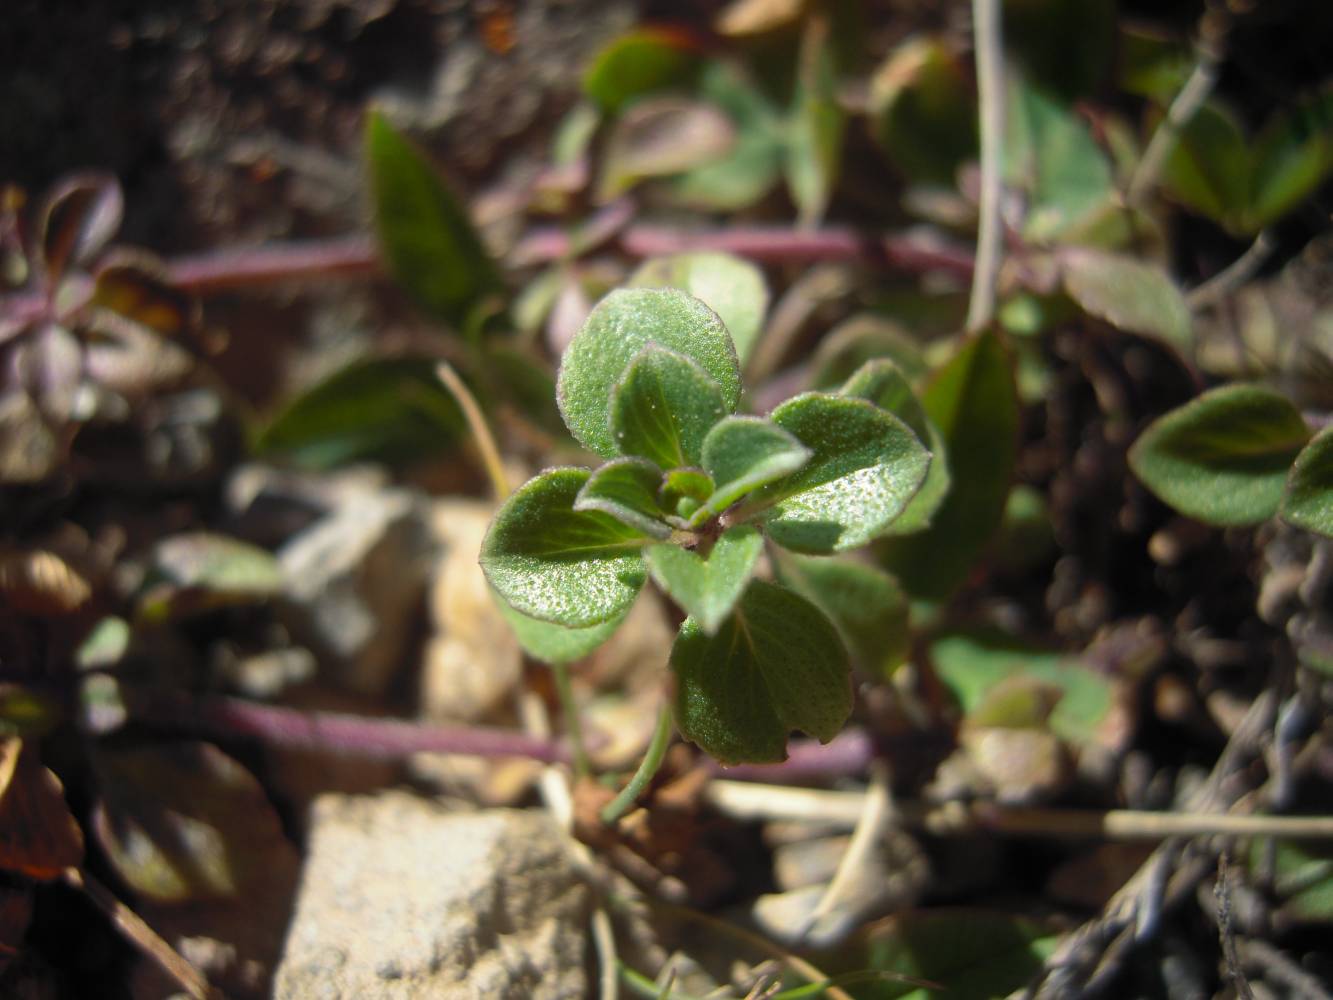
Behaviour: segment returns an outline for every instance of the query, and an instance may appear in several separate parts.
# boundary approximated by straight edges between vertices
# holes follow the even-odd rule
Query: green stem
[[[573,692],[567,665],[563,663],[554,663],[550,665],[554,677],[557,694],[560,702],[571,749],[572,764],[575,778],[580,779],[587,777],[591,774],[591,767],[583,737],[579,713],[573,696]]]
[[[609,825],[614,823],[627,812],[658,771],[671,740],[672,732],[671,706],[664,704],[661,709],[655,731],[646,753],[637,771],[622,791],[601,812],[601,820]]]

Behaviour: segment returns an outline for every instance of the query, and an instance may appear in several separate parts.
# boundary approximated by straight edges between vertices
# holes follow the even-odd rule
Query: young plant
[[[870,362],[836,392],[808,392],[787,400],[765,417],[737,414],[742,396],[740,370],[731,335],[716,314],[696,298],[673,289],[621,289],[598,303],[563,355],[556,387],[560,412],[575,439],[606,462],[597,469],[548,469],[525,484],[499,510],[481,549],[481,563],[518,635],[530,652],[557,663],[585,654],[611,636],[648,578],[687,612],[670,655],[678,731],[723,763],[781,761],[792,729],[829,741],[840,730],[852,707],[848,656],[835,618],[853,608],[821,608],[797,592],[757,577],[766,542],[808,557],[846,552],[892,532],[926,481],[932,456],[909,424],[885,408],[904,398],[902,376],[887,361]],[[911,511],[914,522],[928,519],[930,510]]]

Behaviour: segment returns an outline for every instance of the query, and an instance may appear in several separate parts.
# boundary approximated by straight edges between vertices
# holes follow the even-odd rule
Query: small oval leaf
[[[1277,513],[1289,469],[1309,437],[1309,431],[1296,408],[1282,395],[1260,386],[1232,385],[1214,389],[1155,420],[1129,450],[1129,462],[1136,475],[1152,492],[1180,513],[1217,526],[1241,526],[1259,523]]]
[[[846,654],[836,629],[823,613],[807,600],[779,586],[755,580],[750,583],[732,616],[710,637],[692,617],[684,622],[671,652],[671,667],[676,676],[675,715],[679,732],[723,764],[780,762],[786,758],[787,735],[798,728],[826,743],[838,734],[852,708],[852,698]]]
[[[745,495],[758,488],[795,472],[808,462],[812,453],[793,435],[769,420],[750,416],[732,416],[718,423],[704,439],[702,463],[716,485],[713,493],[692,519],[697,525],[710,516],[718,514]]]
[[[588,449],[608,459],[621,454],[612,436],[609,417],[611,391],[640,350],[652,341],[697,363],[719,386],[727,413],[735,411],[741,392],[739,365],[730,335],[715,313],[700,301],[675,289],[621,289],[609,293],[593,310],[563,356],[557,380],[557,398],[562,416],[574,437]]]
[[[523,614],[573,629],[606,622],[624,613],[642,587],[646,576],[640,550],[646,540],[640,532],[599,511],[574,511],[573,504],[592,474],[582,468],[550,469],[531,480],[512,495],[498,511],[481,547],[480,561],[489,582],[506,602]]]
[[[670,536],[671,528],[661,519],[663,514],[657,500],[663,477],[660,469],[650,461],[637,458],[616,459],[595,470],[579,492],[573,504],[574,511],[602,511],[651,538],[664,539]]]
[[[655,583],[700,624],[705,633],[713,635],[729,614],[747,585],[763,547],[763,536],[751,525],[738,525],[727,530],[719,537],[706,557],[678,545],[666,543],[648,546],[644,555],[647,567]]]
[[[645,261],[629,278],[627,284],[632,287],[673,287],[695,296],[716,313],[730,332],[740,361],[744,364],[762,329],[769,301],[769,292],[762,273],[756,265],[730,254],[704,251],[683,253]]]
[[[582,658],[607,641],[622,623],[630,610],[628,606],[618,615],[604,622],[580,628],[570,628],[525,615],[508,605],[498,594],[492,591],[498,609],[512,630],[520,645],[529,656],[550,664],[563,664]]]
[[[787,430],[812,452],[812,458],[797,472],[768,488],[766,498],[775,504],[765,515],[766,530],[774,542],[797,551],[820,555],[860,547],[885,532],[924,482],[932,457],[904,422],[864,400],[818,393],[807,393],[787,401],[773,411],[772,421]]]
[[[119,228],[123,214],[123,196],[119,184],[113,176],[99,173],[86,173],[72,176],[60,183],[49,195],[39,221],[39,239],[47,281],[54,286],[68,269],[86,264],[102,250]]]
[[[634,357],[622,378],[612,389],[610,419],[611,432],[617,448],[623,453],[643,457],[665,469],[699,464],[703,442],[710,429],[729,412],[717,383],[697,364],[685,356],[650,342]]]

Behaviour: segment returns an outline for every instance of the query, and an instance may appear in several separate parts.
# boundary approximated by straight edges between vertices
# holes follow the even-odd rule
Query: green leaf
[[[977,113],[974,88],[956,53],[941,38],[917,37],[902,43],[875,73],[870,83],[870,132],[892,163],[914,182],[954,187],[959,166],[977,156]]]
[[[837,627],[855,661],[875,676],[885,679],[905,660],[910,648],[909,603],[899,584],[887,573],[851,559],[803,556],[778,550],[774,558],[779,581],[819,607]]]
[[[1113,178],[1109,163],[1087,127],[1069,107],[1014,75],[1010,86],[1004,168],[1006,182],[1028,194],[1028,215],[1022,234],[1032,241],[1049,241],[1093,211],[1112,194]]]
[[[929,656],[936,673],[958,700],[965,716],[984,708],[990,696],[999,686],[1019,680],[1047,685],[1062,693],[1048,720],[1052,732],[1077,746],[1099,741],[1099,731],[1115,708],[1115,692],[1111,682],[1094,670],[1062,654],[1031,645],[998,630],[975,630],[942,633],[930,643]]]
[[[1289,523],[1303,529],[1333,538],[1333,426],[1321,431],[1297,456],[1288,478],[1280,510],[1282,518]]]
[[[262,456],[281,456],[304,468],[322,470],[367,459],[397,465],[441,453],[451,449],[464,425],[456,402],[437,380],[432,359],[396,358],[355,362],[295,398],[258,436],[254,449]]]
[[[733,64],[715,60],[704,67],[700,82],[700,95],[724,110],[732,118],[737,130],[737,139],[727,156],[687,172],[674,183],[672,191],[675,200],[684,206],[707,211],[734,211],[750,206],[770,191],[781,176],[786,145],[781,115],[765,95]]]
[[[715,487],[712,477],[700,468],[674,468],[665,474],[662,490],[663,497],[687,497],[701,502],[706,500],[713,494]]]
[[[642,180],[679,174],[703,164],[715,162],[730,152],[737,138],[729,118],[709,104],[672,96],[645,98],[625,111],[612,126],[601,161],[601,174],[597,189],[597,201],[608,202],[626,192]]]
[[[1312,845],[1303,845],[1265,838],[1255,838],[1251,845],[1250,864],[1253,872],[1273,871],[1273,893],[1281,902],[1280,917],[1300,922],[1333,923],[1333,858],[1327,850],[1311,850]],[[1271,864],[1269,858],[1270,847],[1272,852]]]
[[[687,82],[697,66],[697,59],[687,36],[682,32],[659,28],[640,28],[622,34],[603,47],[593,58],[583,77],[583,88],[586,95],[608,112],[615,112],[637,97]]]
[[[1230,385],[1214,389],[1157,419],[1142,433],[1129,452],[1129,462],[1136,475],[1154,494],[1179,512],[1216,526],[1254,525],[1277,514],[1289,469],[1309,438],[1309,431],[1296,408],[1284,396],[1260,386]]]
[[[277,595],[283,587],[283,573],[277,560],[270,552],[248,543],[215,533],[198,531],[169,536],[159,541],[153,549],[136,606],[136,615],[146,620],[161,621],[229,606],[262,602]]]
[[[723,764],[780,762],[785,759],[787,735],[797,728],[827,743],[839,732],[853,705],[845,651],[834,627],[812,603],[781,587],[755,580],[750,583],[732,616],[710,637],[692,617],[683,624],[671,652],[671,666],[676,676],[675,715],[680,733]]]
[[[837,102],[835,66],[828,36],[828,19],[815,15],[807,20],[798,58],[798,74],[788,133],[788,142],[785,172],[789,190],[798,210],[798,221],[803,226],[814,226],[823,217],[838,178],[846,116]]]
[[[1081,247],[1063,249],[1058,254],[1065,291],[1085,312],[1105,321],[1120,330],[1156,338],[1181,351],[1188,351],[1192,346],[1190,311],[1180,291],[1161,267],[1131,257]]]
[[[753,264],[731,254],[704,251],[678,254],[645,261],[627,280],[629,287],[672,287],[693,295],[715,312],[731,334],[740,362],[744,363],[760,334],[769,302],[769,294],[762,272]]]
[[[1322,91],[1290,111],[1276,115],[1267,123],[1252,149],[1251,201],[1247,228],[1257,230],[1280,218],[1315,191],[1333,170],[1333,86],[1326,86]]]
[[[864,399],[891,413],[904,422],[929,449],[932,456],[931,464],[925,481],[899,517],[890,525],[889,534],[910,534],[928,527],[933,516],[948,493],[950,480],[944,442],[940,433],[929,420],[905,376],[890,359],[882,358],[869,361],[850,376],[840,391],[841,395]]]
[[[797,471],[810,459],[812,452],[790,433],[768,420],[750,416],[732,416],[718,423],[710,431],[703,444],[703,465],[717,487],[693,518],[695,523],[701,523],[708,516],[719,514],[738,499],[758,488]]]
[[[799,471],[767,488],[764,498],[774,504],[764,515],[767,533],[776,543],[800,552],[823,554],[859,547],[884,533],[924,482],[930,462],[930,455],[903,421],[863,400],[818,393],[806,393],[781,404],[771,415],[772,421],[790,432],[814,454]]]
[[[965,579],[980,552],[1002,519],[1017,452],[1019,409],[1009,354],[994,331],[969,339],[933,377],[921,398],[927,413],[943,437],[951,482],[955,484],[933,517],[930,529],[907,538],[893,540],[885,549],[886,566],[915,598],[943,600]]]
[[[605,622],[624,614],[646,580],[640,550],[646,540],[640,532],[599,511],[574,511],[573,504],[591,474],[584,469],[563,468],[546,471],[519,488],[499,509],[483,543],[479,560],[490,584],[508,604],[523,614],[575,629]]]
[[[573,504],[574,511],[601,511],[651,538],[664,539],[671,535],[671,527],[661,520],[663,512],[657,500],[662,480],[662,471],[651,462],[637,458],[616,459],[596,469],[580,490]]]
[[[945,992],[888,979],[858,988],[856,996],[869,1000],[933,1000],[945,996],[968,1000],[1003,997],[1025,985],[1041,968],[1044,960],[1053,953],[1062,935],[1044,923],[1004,913],[961,909],[932,909],[901,913],[879,922],[842,949],[834,960],[817,956],[822,969],[869,969],[940,984]]]
[[[737,525],[723,532],[706,557],[674,544],[649,545],[644,554],[646,565],[655,583],[690,615],[708,636],[714,634],[733,609],[750,579],[763,547],[763,536],[751,525]]]
[[[611,292],[595,307],[564,353],[557,381],[558,404],[568,427],[580,444],[607,459],[621,454],[610,429],[610,393],[641,349],[652,341],[697,363],[719,385],[727,413],[736,410],[741,390],[739,365],[730,336],[717,315],[692,296],[673,289],[622,289]]]
[[[633,358],[621,379],[611,391],[610,431],[617,448],[622,453],[647,458],[663,468],[698,465],[704,438],[711,428],[729,412],[718,385],[703,368],[686,356],[650,342]]]
[[[493,591],[497,608],[510,626],[520,645],[528,655],[550,664],[562,664],[581,659],[609,639],[622,623],[630,610],[629,605],[616,616],[604,622],[580,628],[571,628],[525,615],[513,608]]]
[[[909,380],[915,381],[928,371],[920,345],[911,335],[904,324],[870,313],[859,313],[842,322],[823,338],[815,352],[812,367],[814,372],[810,388],[833,392],[867,361],[883,358],[893,361]]]
[[[1236,231],[1241,229],[1240,218],[1249,206],[1250,154],[1247,139],[1238,119],[1226,107],[1215,101],[1208,101],[1180,128],[1175,145],[1162,170],[1163,183],[1175,199],[1190,209]]]
[[[429,312],[460,329],[479,300],[503,287],[498,271],[486,251],[463,205],[447,188],[428,159],[376,112],[367,116],[365,139],[378,238],[393,277]]]

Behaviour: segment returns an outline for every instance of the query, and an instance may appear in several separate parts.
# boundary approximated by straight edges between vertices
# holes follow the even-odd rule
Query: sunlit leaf
[[[754,264],[730,254],[714,252],[689,252],[645,261],[625,282],[629,287],[673,287],[693,295],[715,312],[731,334],[740,362],[744,364],[762,329],[769,302],[769,292],[762,273]]]
[[[586,448],[608,459],[621,453],[611,433],[609,416],[611,391],[637,354],[651,341],[695,361],[719,386],[727,412],[735,410],[741,390],[739,366],[730,336],[717,315],[695,298],[674,289],[621,289],[608,294],[595,308],[563,356],[557,382],[558,405],[570,431]]]
[[[1281,504],[1281,516],[1287,522],[1301,528],[1333,538],[1333,428],[1325,428],[1298,454],[1292,467]]]
[[[890,542],[884,549],[886,564],[912,596],[942,601],[968,576],[973,564],[1001,521],[1016,459],[1019,411],[1010,358],[997,334],[990,332],[966,340],[952,358],[932,377],[921,398],[927,414],[942,435],[953,488],[936,511],[929,530]]]
[[[921,486],[929,469],[930,455],[909,428],[897,418],[864,400],[818,393],[807,393],[781,404],[771,415],[772,421],[789,432],[813,453],[801,470],[767,488],[763,496],[775,504],[765,515],[766,530],[774,541],[795,551],[822,554],[858,547],[883,534]]]
[[[1007,112],[1004,174],[1008,183],[1027,193],[1029,205],[1023,235],[1034,241],[1050,240],[1094,210],[1113,193],[1113,179],[1109,162],[1088,129],[1071,108],[1016,76],[1011,79]]]
[[[214,747],[200,742],[127,748],[100,747],[94,761],[102,797],[92,828],[117,874],[139,894],[161,902],[219,899],[245,899],[271,882],[294,878],[298,859],[260,785],[246,769]]]
[[[818,606],[837,627],[854,659],[859,665],[877,677],[886,678],[905,660],[910,646],[908,599],[896,581],[883,571],[847,558],[811,557],[779,551],[775,563],[779,581]]]
[[[692,43],[684,33],[666,28],[638,28],[616,37],[595,55],[583,77],[584,93],[606,111],[615,112],[637,97],[684,83],[688,80],[697,67],[697,57]]]
[[[915,433],[918,439],[931,453],[932,461],[925,481],[889,529],[890,534],[908,534],[927,528],[935,512],[943,501],[950,487],[950,480],[945,445],[941,434],[930,421],[902,371],[890,359],[882,358],[868,362],[851,375],[840,391],[842,395],[865,399],[898,417]]]
[[[464,327],[475,304],[502,287],[499,274],[484,247],[462,203],[451,193],[426,156],[392,127],[382,115],[372,112],[367,116],[365,140],[377,230],[385,259],[395,279],[429,312],[458,328]]]
[[[1222,526],[1256,524],[1278,513],[1289,469],[1311,435],[1300,414],[1287,399],[1274,391],[1257,386],[1236,384],[1214,389],[1157,419],[1140,436],[1129,452],[1130,467],[1150,490],[1176,510],[1210,524]]]
[[[644,553],[645,562],[654,582],[695,620],[706,634],[713,635],[730,613],[746,587],[763,548],[763,536],[752,525],[739,525],[722,532],[706,557],[676,544],[658,544],[649,546]]]
[[[785,759],[787,735],[798,729],[827,743],[839,732],[853,705],[845,651],[834,627],[814,605],[786,589],[754,579],[730,618],[710,637],[694,619],[686,619],[672,649],[671,666],[676,678],[675,713],[678,731],[723,764],[777,762]]]
[[[452,447],[464,425],[456,402],[437,380],[434,360],[422,358],[391,358],[355,362],[291,400],[257,437],[256,450],[263,455],[280,455],[298,465],[313,469],[327,469],[365,459],[397,464],[442,453]]]
[[[733,416],[717,424],[710,431],[703,444],[703,465],[716,487],[693,518],[696,524],[708,516],[718,514],[745,495],[798,470],[811,458],[812,452],[792,434],[768,420],[749,416]]]
[[[1080,247],[1062,249],[1058,255],[1066,293],[1087,313],[1105,321],[1118,329],[1157,338],[1180,351],[1190,350],[1192,343],[1190,311],[1179,289],[1161,267],[1131,257]]]
[[[600,511],[652,538],[665,539],[671,534],[671,528],[661,519],[663,513],[658,504],[659,489],[662,482],[662,471],[651,462],[640,458],[615,459],[595,470],[580,490],[573,504],[574,511]]]
[[[618,452],[647,459],[664,469],[698,465],[704,440],[710,429],[729,412],[718,384],[702,367],[686,356],[649,341],[634,357],[611,393],[610,430]]]
[[[523,614],[567,627],[580,628],[609,621],[623,615],[646,580],[640,550],[647,540],[640,532],[599,511],[576,512],[572,505],[591,475],[587,470],[567,468],[545,471],[514,493],[499,510],[481,548],[480,561],[490,583],[506,602]]]

